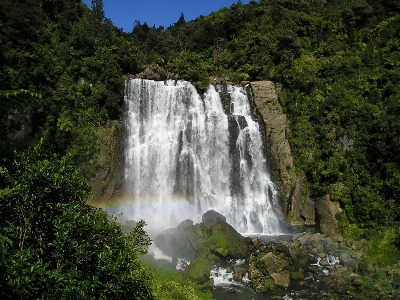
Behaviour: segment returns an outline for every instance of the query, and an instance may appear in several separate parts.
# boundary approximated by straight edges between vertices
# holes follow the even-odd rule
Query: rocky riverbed
[[[356,241],[338,236],[333,238],[320,234],[312,234],[308,232],[299,233],[280,239],[271,240],[264,237],[244,237],[234,230],[226,221],[225,217],[214,211],[209,211],[203,215],[202,223],[195,224],[190,220],[183,221],[177,228],[167,230],[158,235],[154,241],[156,246],[172,259],[168,262],[175,268],[178,263],[187,278],[199,284],[203,284],[205,288],[214,288],[224,289],[230,293],[240,293],[240,290],[248,289],[256,293],[248,299],[395,299],[400,299],[400,270],[395,267],[390,269],[369,269],[365,266],[364,253],[369,250],[366,241],[362,240]]]

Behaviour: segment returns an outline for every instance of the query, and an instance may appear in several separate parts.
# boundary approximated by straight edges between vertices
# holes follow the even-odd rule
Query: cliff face
[[[283,115],[282,108],[278,101],[278,94],[279,88],[272,81],[260,81],[251,83],[253,98],[257,109],[265,125],[267,142],[271,150],[271,155],[270,155],[272,171],[280,182],[280,190],[281,194],[285,199],[289,198],[291,190],[291,177],[289,172],[293,167],[293,160],[291,155],[290,146],[287,139],[288,128],[288,122],[284,113]]]
[[[261,118],[265,126],[265,132],[267,148],[271,150],[269,156],[270,168],[278,184],[282,202],[282,210],[289,224],[296,226],[314,226],[323,233],[333,235],[340,233],[336,215],[340,210],[339,203],[331,201],[329,195],[316,199],[311,199],[309,193],[307,180],[304,174],[301,170],[295,170],[290,147],[287,137],[289,130],[289,122],[286,117],[278,100],[279,86],[273,82],[269,81],[260,81],[258,82],[251,82],[251,94],[256,107],[253,113],[256,117]]]
[[[123,169],[123,139],[122,124],[116,121],[110,121],[104,129],[104,133],[100,141],[100,149],[99,158],[101,161],[102,168],[90,182],[93,193],[93,197],[90,202],[91,204],[96,205],[102,204],[116,199],[122,195]]]

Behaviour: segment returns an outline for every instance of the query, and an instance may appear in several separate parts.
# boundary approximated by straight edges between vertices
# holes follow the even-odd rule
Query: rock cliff
[[[329,195],[318,199],[311,199],[309,193],[307,180],[304,174],[301,170],[295,170],[289,142],[288,143],[289,122],[279,102],[278,97],[280,87],[275,82],[268,81],[251,82],[250,93],[255,106],[252,114],[262,122],[265,126],[266,147],[270,150],[269,154],[270,168],[278,184],[282,202],[282,209],[289,224],[296,226],[316,226],[322,233],[334,235],[339,233],[338,221],[336,219],[336,215],[340,210],[339,204],[331,201]]]
[[[117,121],[110,121],[104,129],[104,133],[100,141],[100,150],[99,157],[102,168],[90,182],[93,193],[93,199],[89,202],[94,205],[98,205],[110,201],[119,197],[122,195],[123,171],[123,139],[122,124]]]

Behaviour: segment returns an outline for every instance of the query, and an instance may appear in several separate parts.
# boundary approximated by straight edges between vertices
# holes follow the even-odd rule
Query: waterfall
[[[200,222],[202,214],[208,210],[213,209],[227,216],[227,222],[241,233],[261,233],[270,234],[280,232],[280,219],[277,192],[267,170],[259,124],[251,118],[249,103],[245,89],[231,86],[227,87],[231,97],[231,110],[228,114],[224,112],[219,93],[214,86],[210,86],[203,96],[199,96],[196,90],[189,82],[179,81],[156,82],[148,80],[135,79],[126,81],[124,122],[125,130],[125,169],[124,180],[127,200],[131,208],[123,213],[136,220],[144,219],[148,225],[149,232],[175,227],[184,219],[191,219],[195,222]]]

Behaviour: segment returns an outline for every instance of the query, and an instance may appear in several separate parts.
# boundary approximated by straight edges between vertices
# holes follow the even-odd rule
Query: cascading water
[[[211,85],[202,99],[189,82],[179,81],[158,82],[138,79],[126,81],[126,91],[125,95],[126,109],[124,120],[125,128],[125,174],[124,178],[127,196],[132,209],[124,212],[127,217],[137,220],[144,219],[148,225],[147,229],[150,233],[177,226],[182,220],[189,219],[199,222],[203,213],[210,209],[214,209],[227,217],[227,222],[241,233],[280,233],[280,218],[276,191],[267,171],[258,123],[252,120],[245,90],[237,87],[227,87],[231,97],[231,114],[227,115],[223,109],[218,91]]]

